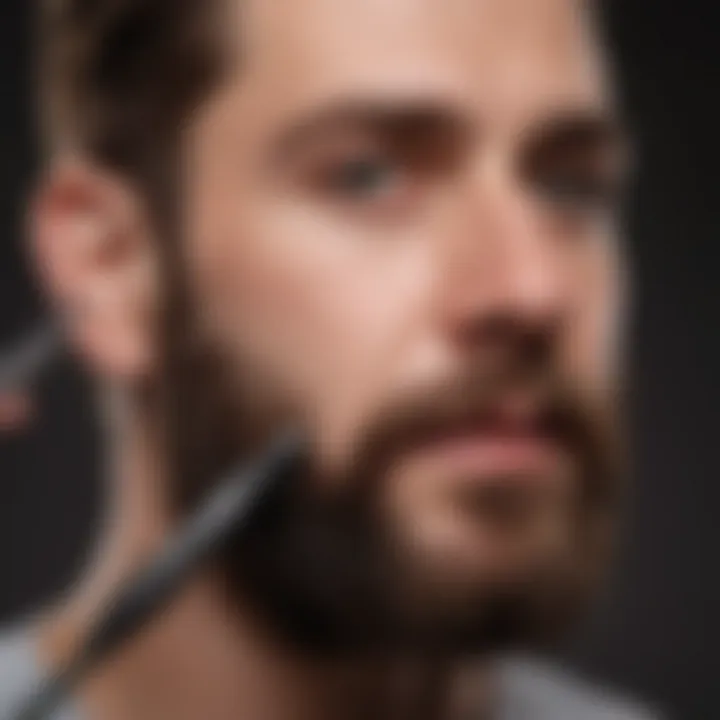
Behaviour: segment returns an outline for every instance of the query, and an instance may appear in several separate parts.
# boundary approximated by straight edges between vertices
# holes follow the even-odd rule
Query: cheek
[[[225,208],[205,209],[206,224],[196,224],[190,245],[194,290],[202,309],[204,323],[221,342],[245,362],[267,371],[291,393],[324,443],[323,455],[334,455],[353,434],[351,428],[363,415],[363,407],[388,386],[402,355],[402,347],[417,322],[417,310],[422,291],[425,263],[416,245],[399,239],[372,237],[372,233],[293,204],[257,199],[242,206],[230,202]]]
[[[620,254],[616,243],[605,239],[592,245],[578,262],[573,282],[572,292],[576,300],[574,304],[576,310],[571,318],[568,336],[570,365],[586,386],[595,394],[604,395],[613,390],[617,381],[621,356],[622,322],[624,314],[626,290]]]

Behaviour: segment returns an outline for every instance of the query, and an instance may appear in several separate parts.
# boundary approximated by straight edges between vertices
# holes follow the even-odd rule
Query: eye
[[[615,213],[624,183],[627,167],[627,146],[622,132],[615,121],[591,111],[589,115],[583,111],[577,116],[561,117],[543,125],[531,134],[522,156],[521,166],[528,187],[545,209],[561,221],[589,222],[606,219]]]
[[[363,201],[386,197],[391,194],[400,187],[402,179],[400,170],[391,161],[369,156],[352,158],[336,162],[327,168],[324,173],[324,186],[329,192],[351,201]]]
[[[545,174],[535,180],[535,191],[545,203],[549,203],[557,210],[574,214],[606,214],[612,212],[616,206],[620,192],[620,183],[613,178],[594,173],[563,171]]]

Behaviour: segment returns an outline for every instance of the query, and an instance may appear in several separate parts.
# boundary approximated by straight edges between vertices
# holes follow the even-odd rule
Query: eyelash
[[[349,153],[321,162],[311,173],[311,185],[316,193],[322,198],[348,210],[356,210],[369,213],[396,214],[409,207],[408,202],[415,187],[415,179],[412,169],[394,155],[380,151],[370,150],[363,152]]]
[[[389,211],[401,207],[410,196],[416,181],[413,168],[382,148],[372,148],[329,152],[325,158],[316,159],[306,170],[310,185],[319,196],[346,206],[366,210]],[[616,206],[621,183],[614,173],[604,168],[572,167],[538,168],[527,178],[529,189],[544,206],[555,215],[574,221],[590,221],[610,214]]]
[[[366,193],[362,183],[371,184],[373,180],[378,180],[380,175],[388,171],[395,174],[399,171],[397,162],[392,159],[376,153],[366,153],[353,155],[329,161],[323,165],[318,174],[319,185],[324,189],[334,194],[348,198]]]
[[[534,189],[544,202],[548,203],[560,210],[572,213],[588,213],[593,214],[609,212],[615,205],[619,192],[618,183],[612,178],[589,173],[565,172],[553,176],[535,179]]]

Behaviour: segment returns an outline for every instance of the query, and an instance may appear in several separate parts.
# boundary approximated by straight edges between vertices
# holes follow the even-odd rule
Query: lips
[[[514,433],[510,434],[501,431],[489,430],[475,432],[469,431],[449,434],[425,445],[428,450],[449,460],[480,465],[489,470],[507,471],[518,470],[546,463],[549,457],[557,453],[557,445],[538,435]]]
[[[499,409],[481,419],[468,419],[435,427],[416,439],[409,451],[419,460],[438,464],[446,472],[477,476],[506,476],[541,477],[550,475],[559,464],[564,448],[558,437],[554,435],[544,422],[539,412],[528,412],[518,413]]]

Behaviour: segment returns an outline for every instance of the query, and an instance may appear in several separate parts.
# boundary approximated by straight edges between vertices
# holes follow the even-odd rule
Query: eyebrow
[[[344,129],[368,130],[400,136],[420,132],[427,132],[437,136],[442,134],[460,137],[469,132],[469,123],[460,111],[449,103],[418,99],[402,100],[355,99],[334,102],[315,110],[293,122],[281,132],[274,143],[273,155],[281,160],[314,140],[325,137],[329,132]]]
[[[433,97],[385,98],[370,97],[366,98],[348,98],[331,101],[300,116],[282,129],[271,144],[270,156],[271,164],[280,165],[317,141],[324,139],[334,132],[345,130],[374,133],[387,139],[402,140],[418,147],[417,142],[436,153],[461,149],[472,131],[472,122],[462,108],[448,99]],[[630,166],[632,144],[624,126],[616,116],[604,107],[582,106],[559,108],[533,123],[527,134],[522,152],[529,161],[547,152],[553,153],[579,150],[585,152],[601,152],[617,156],[623,169]]]
[[[627,159],[632,146],[630,137],[625,127],[616,116],[601,109],[579,108],[561,111],[536,124],[529,132],[525,144],[532,154],[549,151],[602,150],[617,153],[622,159]]]

